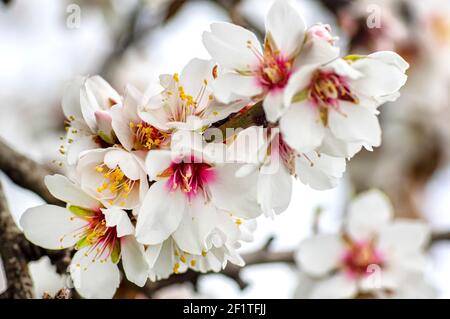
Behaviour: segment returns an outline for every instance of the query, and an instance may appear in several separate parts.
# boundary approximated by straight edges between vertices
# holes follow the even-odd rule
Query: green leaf
[[[77,206],[72,205],[67,208],[73,213],[73,214],[79,217],[88,217],[96,215],[94,214],[96,213],[91,210],[87,209]]]

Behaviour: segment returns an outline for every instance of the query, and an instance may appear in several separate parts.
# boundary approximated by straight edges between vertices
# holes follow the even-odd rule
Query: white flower
[[[43,205],[29,209],[21,216],[20,223],[27,239],[36,244],[47,249],[63,249],[74,246],[77,251],[71,260],[70,271],[76,290],[85,298],[111,298],[120,283],[120,273],[117,264],[121,259],[127,279],[142,287],[147,279],[148,267],[143,254],[145,249],[134,239],[134,227],[125,211],[115,208],[106,208],[98,201],[84,192],[76,185],[63,176],[59,175],[45,177],[45,182],[52,195],[68,204],[66,208],[52,205]]]
[[[399,95],[399,89],[405,84],[407,77],[404,73],[409,66],[397,53],[385,51],[371,54],[367,56],[350,56],[335,61],[323,66],[319,65],[310,65],[306,66],[293,76],[286,89],[285,98],[285,104],[290,106],[280,119],[279,125],[285,140],[290,146],[298,151],[309,151],[322,146],[322,151],[335,156],[351,157],[363,146],[370,150],[381,143],[381,132],[377,117],[377,107],[387,101],[394,101]]]
[[[359,294],[376,294],[388,293],[400,289],[405,279],[418,278],[423,274],[425,258],[423,251],[429,237],[429,229],[423,222],[401,219],[391,221],[392,215],[392,209],[389,202],[383,194],[377,191],[370,191],[359,196],[351,203],[343,234],[339,235],[329,234],[321,234],[305,240],[300,246],[296,257],[301,270],[308,275],[317,279],[310,293],[310,298],[350,298],[355,297]]]
[[[284,0],[277,0],[271,8],[266,18],[266,35],[263,48],[253,33],[239,26],[228,23],[215,23],[211,25],[211,32],[203,33],[203,43],[214,60],[225,70],[218,74],[218,78],[214,84],[214,94],[221,101],[225,103],[244,97],[250,97],[256,99],[264,98],[263,106],[267,119],[271,122],[277,122],[283,111],[284,91],[294,74],[301,71],[304,65],[312,63],[326,63],[337,57],[339,52],[338,48],[334,46],[334,40],[329,34],[329,26],[316,26],[307,31],[304,21],[297,11]]]
[[[164,88],[162,92],[150,98],[146,105],[141,108],[140,113],[141,118],[151,125],[162,130],[178,129],[193,130],[197,130],[223,119],[232,113],[237,112],[250,102],[246,99],[240,99],[228,104],[219,103],[212,95],[211,84],[215,80],[217,69],[213,62],[196,58],[191,60],[184,68],[180,76],[178,74],[170,75],[161,75],[160,80],[161,86]]]
[[[148,153],[146,161],[147,172],[150,180],[154,181],[143,201],[139,212],[136,230],[136,236],[139,242],[149,245],[160,244],[171,235],[179,248],[191,254],[199,255],[203,250],[207,249],[207,239],[219,222],[219,210],[230,212],[235,216],[245,218],[253,218],[261,214],[256,198],[256,174],[250,174],[245,178],[238,179],[235,175],[241,164],[223,162],[223,154],[215,154],[216,149],[221,153],[223,149],[223,144],[205,144],[201,135],[193,132],[180,131],[172,136],[172,150],[153,150]]]
[[[91,77],[78,77],[68,84],[65,89],[62,101],[62,108],[68,124],[67,128],[66,145],[61,148],[60,152],[67,156],[67,163],[70,165],[76,164],[81,152],[87,150],[114,144],[116,140],[112,127],[112,119],[109,111],[114,105],[121,104],[122,98],[104,79],[99,76]]]
[[[266,216],[272,216],[274,212],[278,214],[286,210],[290,202],[292,193],[292,176],[298,178],[302,183],[315,189],[322,190],[334,188],[345,170],[345,159],[330,156],[313,151],[304,153],[300,153],[289,147],[277,129],[273,128],[268,130],[261,127],[254,126],[240,132],[228,148],[229,156],[252,164],[244,165],[238,172],[239,177],[255,170],[259,171],[257,186],[258,202]]]
[[[99,200],[107,207],[115,206],[125,209],[134,209],[138,207],[143,199],[148,189],[148,183],[144,165],[145,152],[141,151],[137,151],[129,152],[118,147],[111,147],[104,149],[96,149],[87,151],[81,156],[77,165],[77,178],[82,189],[95,198]]]
[[[255,220],[246,220],[222,211],[218,211],[218,222],[206,240],[207,244],[200,254],[192,254],[185,251],[179,247],[174,239],[170,237],[160,244],[148,246],[145,253],[150,268],[149,277],[152,281],[164,279],[174,273],[178,274],[190,269],[204,273],[210,271],[217,272],[225,268],[228,261],[239,266],[244,266],[244,262],[235,250],[240,247],[240,241],[251,241],[253,237],[252,233],[256,226]]]

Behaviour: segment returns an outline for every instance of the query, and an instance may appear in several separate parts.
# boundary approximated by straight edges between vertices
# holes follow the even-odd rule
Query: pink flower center
[[[263,56],[259,51],[255,49],[251,42],[247,42],[247,47],[255,54],[259,61],[259,66],[254,72],[258,79],[259,84],[263,87],[265,91],[270,91],[284,88],[286,86],[292,71],[292,64],[290,60],[282,56],[282,54],[278,51],[274,51],[268,41],[266,41]]]
[[[285,59],[280,56],[266,56],[263,63],[260,65],[259,74],[259,81],[262,86],[267,90],[271,91],[272,90],[281,89],[285,87],[287,83],[291,73],[290,63]]]
[[[317,71],[313,77],[310,84],[308,97],[310,101],[320,109],[321,117],[324,125],[327,125],[328,121],[328,112],[330,107],[339,112],[339,101],[347,101],[353,103],[358,104],[359,100],[357,96],[353,94],[348,83],[346,78],[337,74],[334,72]]]
[[[342,259],[343,266],[346,273],[353,277],[354,276],[360,277],[370,275],[371,273],[370,266],[375,265],[383,268],[384,261],[381,252],[376,249],[372,241],[367,242],[363,242],[351,243],[348,249],[345,253]]]
[[[114,262],[118,262],[120,257],[120,243],[118,239],[116,227],[107,227],[105,217],[100,209],[90,210],[75,206],[69,206],[69,210],[75,215],[70,219],[80,218],[86,220],[87,224],[71,235],[78,239],[75,248],[77,250],[89,246],[86,256],[94,252],[96,252],[92,258],[92,262],[99,260],[103,263],[107,258],[111,257]],[[64,237],[60,240],[62,241]]]
[[[197,162],[194,158],[190,158],[188,161],[184,160],[180,162],[173,162],[159,177],[168,177],[167,185],[170,191],[174,191],[179,189],[185,193],[189,199],[191,199],[201,192],[207,199],[208,195],[205,186],[214,179],[214,172],[211,165],[201,162]]]

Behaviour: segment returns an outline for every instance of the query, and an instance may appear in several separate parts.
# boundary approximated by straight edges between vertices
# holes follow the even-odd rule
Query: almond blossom
[[[98,148],[115,144],[116,138],[112,128],[112,118],[110,112],[111,107],[122,103],[122,98],[104,79],[99,76],[92,77],[77,77],[66,86],[62,102],[62,108],[67,120],[67,128],[66,145],[61,147],[60,152],[67,157],[67,163],[70,165],[76,164],[81,151]]]
[[[139,117],[138,110],[144,98],[141,92],[129,85],[127,86],[122,105],[116,105],[111,108],[112,127],[117,138],[121,145],[128,151],[147,151],[152,149],[156,149],[167,146],[170,142],[170,130],[162,130],[146,122]]]
[[[200,134],[186,131],[179,131],[172,138],[171,150],[153,150],[148,153],[146,160],[146,168],[150,180],[154,181],[142,202],[138,216],[136,237],[139,242],[148,245],[160,244],[171,235],[179,248],[191,254],[200,255],[203,250],[207,249],[207,238],[220,222],[219,217],[220,210],[227,211],[238,217],[245,218],[253,218],[261,214],[256,197],[256,188],[257,174],[250,174],[244,178],[238,179],[235,175],[241,164],[225,162],[223,158],[223,144],[216,143],[206,144]]]
[[[277,0],[273,5],[267,15],[265,23],[266,29],[266,34],[263,47],[259,42],[255,34],[239,26],[228,23],[215,23],[211,25],[211,31],[203,33],[203,43],[214,61],[218,62],[224,71],[218,73],[218,77],[214,85],[214,95],[222,102],[227,103],[243,97],[249,97],[255,100],[263,100],[263,105],[266,117],[270,122],[276,122],[282,114],[284,109],[284,91],[294,75],[302,70],[303,66],[313,63],[326,63],[338,57],[339,50],[334,44],[334,39],[330,34],[330,28],[326,25],[317,25],[308,30],[300,14],[286,0]]]
[[[77,178],[80,184],[81,188],[93,197],[98,199],[107,207],[115,206],[125,209],[133,209],[139,206],[148,189],[148,183],[144,165],[145,152],[139,151],[129,152],[119,147],[111,147],[104,149],[97,149],[86,151],[80,158],[76,168],[77,172]]]
[[[286,141],[290,146],[298,151],[307,151],[321,147],[323,152],[336,156],[351,157],[363,146],[369,150],[381,144],[381,131],[377,117],[378,112],[377,108],[383,103],[397,99],[399,95],[399,90],[405,83],[407,78],[405,72],[409,66],[398,54],[388,51],[383,51],[364,56],[348,56],[325,65],[310,65],[306,66],[293,76],[286,89],[284,101],[288,108],[281,118],[279,123],[280,129]]]
[[[277,128],[267,129],[254,126],[240,132],[229,145],[228,151],[230,156],[248,164],[243,166],[238,173],[239,177],[255,170],[259,172],[257,185],[258,201],[266,216],[272,216],[274,212],[278,214],[287,209],[292,196],[292,176],[299,179],[302,183],[315,189],[322,190],[334,188],[345,170],[345,159],[322,154],[315,151],[300,153],[291,148],[285,141]]]
[[[300,268],[308,276],[318,279],[310,291],[309,298],[352,298],[360,294],[381,295],[389,295],[401,288],[402,283],[407,279],[415,278],[418,280],[423,277],[425,262],[424,248],[429,238],[429,230],[427,225],[419,221],[403,219],[392,220],[392,206],[383,193],[373,190],[360,195],[351,203],[343,232],[339,234],[319,234],[305,240],[300,246],[296,257]]]
[[[185,251],[180,248],[172,237],[170,237],[160,244],[148,246],[145,253],[146,259],[150,268],[149,273],[149,279],[153,281],[166,278],[174,273],[182,273],[189,269],[205,273],[211,271],[217,272],[225,268],[227,261],[239,266],[244,266],[244,262],[235,249],[240,247],[240,241],[251,241],[253,237],[252,233],[256,226],[256,221],[239,218],[223,211],[218,211],[218,223],[206,239],[207,244],[200,254],[192,254]]]
[[[45,177],[46,185],[53,196],[67,203],[67,208],[51,205],[44,205],[28,209],[21,217],[20,222],[26,238],[35,244],[48,249],[64,249],[73,246],[77,251],[71,260],[70,273],[75,287],[81,296],[88,298],[112,298],[120,282],[120,272],[117,264],[121,261],[127,279],[140,286],[144,285],[147,278],[148,266],[144,256],[144,247],[135,240],[134,233],[134,227],[127,213],[123,210],[115,208],[106,208],[103,204],[80,189],[77,185],[61,175],[54,175]]]
[[[150,97],[148,101],[140,108],[139,113],[140,117],[147,123],[161,130],[167,131],[173,129],[198,130],[208,126],[212,123],[222,120],[232,113],[239,111],[250,102],[248,99],[238,99],[231,103],[225,104],[221,103],[214,98],[211,86],[217,76],[218,68],[213,62],[196,58],[193,59],[185,66],[180,75],[176,74],[170,75],[166,74],[160,76],[160,83],[163,88],[162,92]]]

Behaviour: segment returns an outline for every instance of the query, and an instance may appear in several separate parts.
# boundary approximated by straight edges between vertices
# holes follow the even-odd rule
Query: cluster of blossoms
[[[242,266],[244,262],[237,252],[242,241],[251,241],[256,219],[260,214],[270,215],[286,210],[291,197],[292,176],[318,190],[334,187],[345,170],[346,160],[363,148],[369,149],[380,144],[381,133],[377,117],[379,105],[397,98],[406,78],[407,63],[394,52],[381,52],[365,56],[349,56],[339,59],[339,51],[327,25],[316,25],[307,29],[300,15],[284,0],[279,0],[271,7],[266,20],[266,35],[263,46],[252,32],[230,23],[213,23],[210,32],[203,33],[203,42],[211,56],[211,60],[192,59],[179,74],[160,75],[160,92],[148,97],[129,85],[122,96],[100,77],[77,78],[68,86],[63,98],[62,107],[68,122],[66,142],[60,150],[65,156],[72,180],[60,175],[46,177],[46,185],[55,197],[67,203],[66,208],[46,205],[29,209],[20,219],[27,239],[45,248],[60,249],[74,246],[77,251],[73,257],[70,272],[78,292],[85,297],[112,297],[120,282],[120,272],[117,264],[121,261],[126,278],[141,287],[148,280],[158,280],[191,269],[202,272],[219,271],[229,262]],[[261,104],[267,121],[265,126],[251,126],[223,138],[208,138],[206,133],[233,117],[239,116]]]
[[[426,266],[424,250],[429,240],[429,227],[424,223],[416,220],[400,219],[392,220],[393,214],[391,205],[385,195],[373,189],[356,197],[349,206],[348,214],[342,231],[338,234],[319,234],[302,241],[296,256],[297,262],[305,278],[300,282],[301,288],[297,296],[301,298],[342,298],[371,297],[384,298],[388,297],[399,298],[407,296],[412,291],[416,292],[416,299],[421,292],[426,297],[432,297],[431,288],[425,289],[424,271]]]

